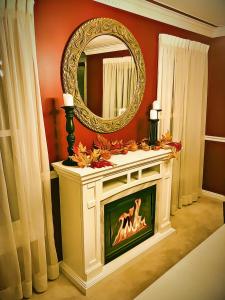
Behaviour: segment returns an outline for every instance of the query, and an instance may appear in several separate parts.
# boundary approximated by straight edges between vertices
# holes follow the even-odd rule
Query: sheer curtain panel
[[[206,114],[207,86],[208,64],[208,52],[209,46],[201,43],[183,39],[177,37],[164,34],[160,34],[159,39],[158,85],[157,94],[157,98],[161,101],[162,113],[160,128],[161,134],[169,130],[172,134],[174,140],[182,142],[183,148],[178,158],[174,160],[173,167],[172,201],[171,210],[174,214],[178,208],[196,201],[200,193],[202,184],[203,155],[204,149],[205,118]]]
[[[2,70],[0,74],[0,179],[1,198],[0,203],[0,300],[13,300],[32,297],[32,286],[38,293],[47,290],[47,279],[56,279],[59,273],[54,241],[51,208],[50,179],[49,164],[39,88],[35,46],[35,40],[33,16],[33,0],[1,0],[0,5],[0,59],[2,63]]]
[[[103,59],[103,118],[110,119],[118,116],[123,113],[127,106],[128,106],[135,89],[137,79],[136,74],[136,69],[134,61],[131,56],[121,57],[109,58]]]

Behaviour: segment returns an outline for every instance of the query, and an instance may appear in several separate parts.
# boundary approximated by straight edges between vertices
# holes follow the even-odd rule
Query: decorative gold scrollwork
[[[89,128],[97,132],[104,133],[114,132],[122,128],[129,123],[137,111],[140,105],[143,96],[145,84],[145,69],[144,60],[138,43],[130,31],[123,25],[119,22],[108,18],[95,18],[97,19],[92,19],[81,25],[72,35],[65,49],[62,64],[62,83],[64,92],[72,94],[74,98],[75,113],[81,122]],[[108,34],[117,37],[125,43],[133,56],[136,67],[137,77],[137,82],[132,99],[125,112],[121,115],[112,119],[104,119],[92,113],[86,106],[82,98],[81,98],[78,86],[77,71],[79,59],[87,44],[94,38],[101,35],[105,35]]]

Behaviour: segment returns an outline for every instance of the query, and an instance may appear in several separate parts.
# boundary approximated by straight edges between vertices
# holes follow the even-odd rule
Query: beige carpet
[[[202,198],[196,203],[185,207],[178,211],[176,215],[172,218],[172,226],[177,230],[172,235],[157,244],[140,256],[103,280],[90,289],[87,296],[83,296],[62,274],[57,281],[49,282],[49,286],[48,291],[42,294],[33,294],[33,299],[40,300],[64,300],[83,299],[90,300],[113,299],[120,300],[133,299],[170,268],[177,262],[198,245],[223,224],[223,212],[222,203],[216,200],[208,198]]]
[[[203,242],[189,253],[170,269],[134,299],[137,300],[190,300],[225,300],[225,224],[219,228]]]

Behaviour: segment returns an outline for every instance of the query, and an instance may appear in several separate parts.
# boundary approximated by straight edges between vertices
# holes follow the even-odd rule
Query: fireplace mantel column
[[[162,233],[171,228],[170,215],[171,197],[171,193],[172,173],[172,167],[173,161],[171,160],[166,160],[161,166],[162,178],[160,182],[160,195],[158,198],[158,202],[159,208],[158,213],[159,211],[158,220],[158,231]]]

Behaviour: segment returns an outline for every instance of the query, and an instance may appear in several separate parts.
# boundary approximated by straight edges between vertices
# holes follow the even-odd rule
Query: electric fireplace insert
[[[111,261],[122,254],[139,244],[153,235],[154,235],[155,212],[156,192],[156,185],[146,188],[110,203],[104,204],[104,238],[105,264]]]

